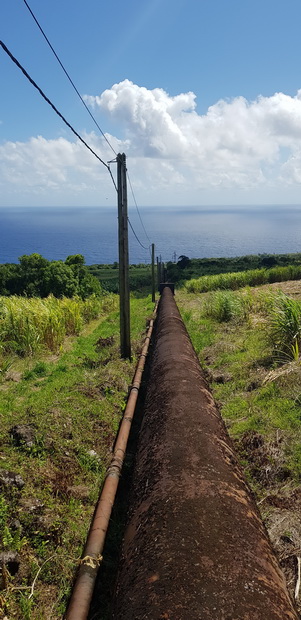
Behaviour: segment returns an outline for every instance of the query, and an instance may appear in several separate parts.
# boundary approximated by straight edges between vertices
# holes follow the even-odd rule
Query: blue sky
[[[298,0],[193,0],[130,0],[126,2],[105,3],[98,0],[54,0],[47,2],[27,0],[80,92],[116,150],[125,151],[137,200],[140,205],[172,205],[301,203],[301,92],[301,39],[299,33],[301,6]],[[0,50],[1,97],[0,104],[0,205],[115,205],[116,197],[106,170],[83,148],[4,53]],[[2,0],[0,9],[1,39],[75,128],[106,161],[113,157],[69,83],[33,20],[23,0]]]

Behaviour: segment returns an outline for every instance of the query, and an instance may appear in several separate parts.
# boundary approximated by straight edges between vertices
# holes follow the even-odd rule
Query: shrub
[[[205,276],[185,282],[185,287],[188,292],[199,293],[222,289],[228,289],[235,290],[247,286],[256,286],[264,284],[289,280],[296,280],[301,279],[301,266],[295,265],[294,266],[276,267],[269,269],[257,269],[238,272],[218,274],[209,276]]]
[[[236,294],[231,291],[217,292],[210,295],[205,303],[204,312],[206,316],[213,318],[219,322],[237,321],[238,322],[247,318],[251,303],[250,296],[248,295]]]
[[[275,351],[280,358],[296,359],[299,355],[299,351],[301,342],[301,304],[299,301],[292,299],[281,293],[275,296],[274,306],[270,313],[270,324],[271,328],[270,332],[272,341]]]

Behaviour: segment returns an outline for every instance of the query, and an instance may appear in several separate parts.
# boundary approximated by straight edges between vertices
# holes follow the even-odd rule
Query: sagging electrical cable
[[[10,58],[22,72],[29,81],[38,91],[42,97],[62,120],[68,127],[73,133],[85,146],[106,168],[108,170],[115,188],[117,192],[117,187],[109,165],[96,153],[80,135],[66,119],[56,107],[32,78],[21,64],[13,55],[4,43],[0,39],[0,45],[5,52]]]
[[[113,147],[104,133],[90,110],[86,104],[84,100],[66,69],[48,38],[46,34],[32,10],[27,1],[28,0],[23,0],[26,6],[38,27],[46,41],[65,74],[82,103],[86,109],[95,124],[103,137],[115,155],[117,154]]]

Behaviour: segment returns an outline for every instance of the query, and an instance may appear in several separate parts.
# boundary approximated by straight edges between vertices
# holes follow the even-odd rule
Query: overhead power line
[[[0,45],[5,52],[22,72],[24,75],[30,82],[38,91],[43,98],[51,107],[55,112],[63,121],[74,134],[86,147],[108,170],[116,190],[117,190],[116,184],[114,178],[110,169],[109,165],[103,161],[100,157],[87,143],[65,118],[51,101],[45,94],[42,90],[30,76],[24,68],[9,50],[5,44],[0,40]]]
[[[103,137],[116,156],[117,154],[113,147],[104,133],[90,110],[81,95],[72,79],[63,64],[55,50],[49,40],[47,36],[36,17],[29,5],[27,0],[23,0],[38,27],[50,48],[68,79],[79,98]]]
[[[118,155],[102,130],[95,118],[86,104],[75,84],[69,74],[55,50],[38,20],[30,6],[27,0],[23,0],[23,1],[43,36],[55,57],[82,103],[84,106],[103,137],[116,156]],[[127,170],[128,180],[133,198],[140,221],[141,225],[148,240],[151,245],[151,242],[144,225],[138,206],[133,189],[131,181]],[[139,243],[143,248],[148,249],[141,243],[132,226],[129,220],[129,223],[136,238]],[[113,177],[112,178],[113,182],[116,189],[117,189]],[[107,166],[110,172],[111,176],[112,176],[109,166]],[[67,125],[73,130],[69,124]],[[76,133],[77,137],[79,135]]]
[[[148,235],[143,222],[138,206],[133,189],[129,174],[127,170],[127,175],[131,191],[136,208],[140,221],[141,225],[148,240],[151,245],[151,241]]]
[[[146,246],[142,244],[142,243],[139,239],[133,227],[129,218],[128,217],[128,222],[133,233],[136,239],[140,245],[140,246],[146,250],[150,249]]]

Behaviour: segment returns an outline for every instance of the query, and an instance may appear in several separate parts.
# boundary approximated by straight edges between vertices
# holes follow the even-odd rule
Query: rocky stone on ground
[[[17,446],[24,445],[29,448],[33,447],[35,443],[35,431],[33,427],[29,425],[22,424],[12,427],[9,432]]]
[[[6,470],[2,469],[0,469],[0,486],[5,487],[10,487],[15,486],[19,488],[20,490],[26,484],[20,475],[20,474]]]
[[[44,503],[40,500],[37,498],[23,498],[20,503],[22,510],[28,513],[35,514],[39,514],[43,511],[44,507]]]
[[[15,551],[8,551],[10,550],[0,553],[0,565],[4,565],[8,571],[12,576],[16,574],[18,572],[20,564],[20,558],[17,552]]]
[[[105,338],[101,337],[97,340],[96,344],[96,348],[99,349],[100,349],[111,346],[114,344],[114,337],[112,336],[110,336]]]
[[[214,383],[224,384],[232,380],[232,376],[229,374],[225,372],[224,373],[216,371],[209,371],[208,374],[208,378],[209,382],[216,382]]]
[[[17,531],[18,530],[22,531],[22,526],[19,520],[20,519],[14,518],[11,523],[10,525],[10,529],[13,531]]]
[[[95,450],[91,449],[92,450],[87,450],[87,455],[90,457],[95,458],[99,458],[97,452]]]

